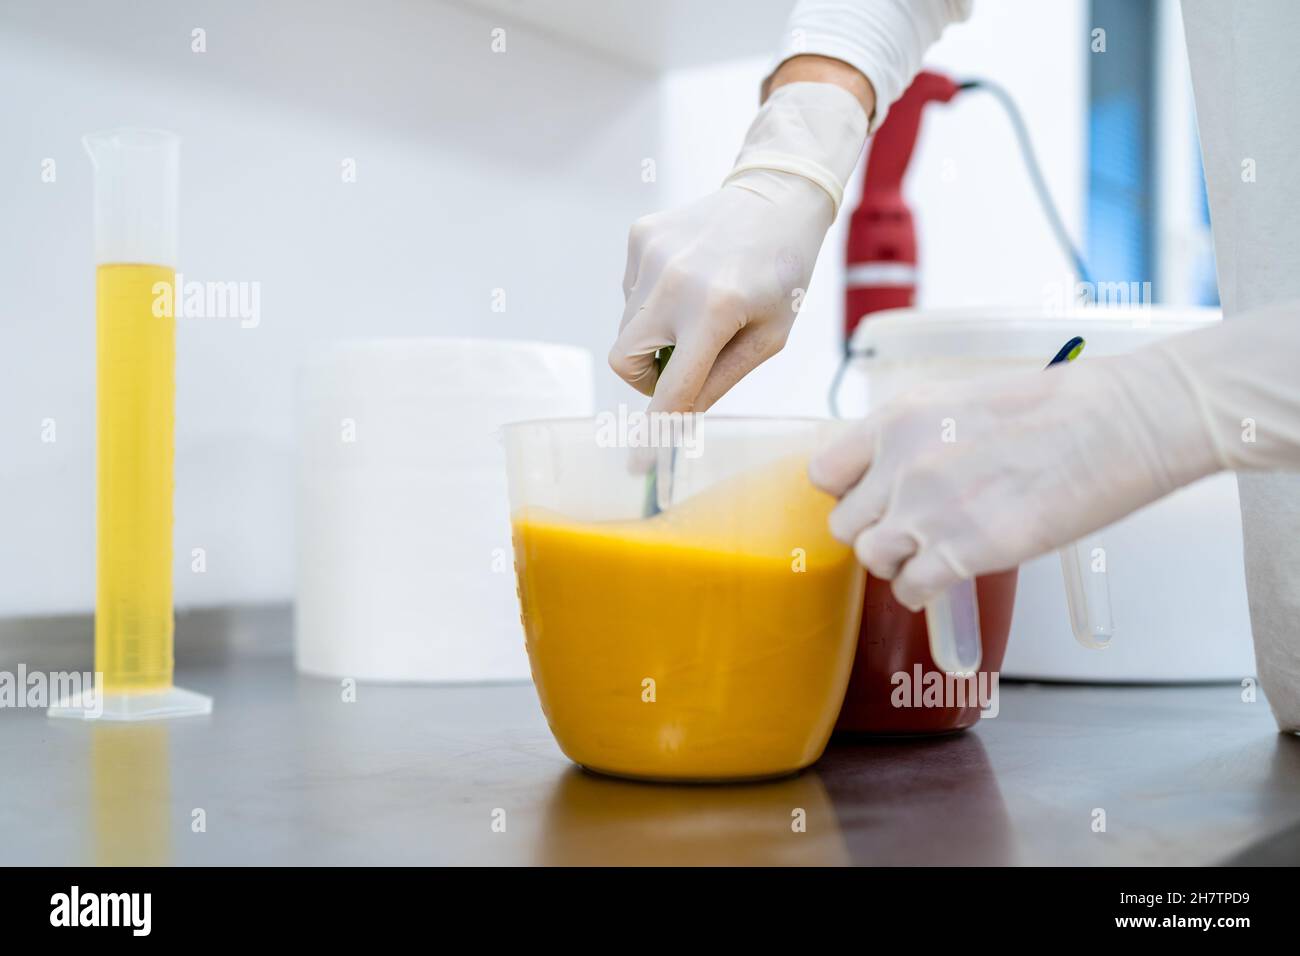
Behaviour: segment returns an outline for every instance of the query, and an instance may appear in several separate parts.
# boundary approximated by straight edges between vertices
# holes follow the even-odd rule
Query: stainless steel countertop
[[[284,607],[184,614],[178,627],[178,684],[215,697],[213,716],[135,726],[53,721],[28,708],[0,710],[0,864],[840,864],[984,863],[1101,864],[1300,863],[1300,737],[1278,735],[1264,699],[1245,704],[1237,685],[1181,687],[1099,687],[1003,683],[1000,715],[963,734],[931,739],[834,741],[818,765],[793,779],[746,786],[674,786],[627,783],[589,775],[569,764],[553,742],[530,685],[359,686],[355,703],[344,703],[339,683],[296,675],[289,654],[290,614]],[[89,664],[89,620],[0,621],[0,670],[84,668]],[[792,831],[792,813],[806,811],[807,832]],[[1105,833],[1093,832],[1096,809],[1105,810]],[[207,830],[194,832],[200,810]]]

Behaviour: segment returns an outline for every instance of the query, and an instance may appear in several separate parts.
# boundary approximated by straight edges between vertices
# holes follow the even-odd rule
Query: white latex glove
[[[624,288],[626,306],[618,337],[609,356],[611,368],[640,392],[654,395],[650,411],[703,411],[754,368],[783,347],[825,235],[835,215],[866,136],[867,117],[853,94],[832,83],[796,82],[777,88],[752,123],[734,168],[719,191],[682,208],[641,218],[632,226]],[[660,383],[654,361],[656,350],[672,345],[675,351]]]
[[[1175,337],[1129,355],[1080,361],[1048,370],[920,388],[850,427],[810,463],[812,482],[841,499],[829,520],[834,537],[852,545],[868,572],[891,581],[898,602],[916,611],[961,579],[1011,567],[1077,539],[1190,482],[1221,469],[1300,469],[1300,307],[1292,305],[1241,317],[1215,327]]]

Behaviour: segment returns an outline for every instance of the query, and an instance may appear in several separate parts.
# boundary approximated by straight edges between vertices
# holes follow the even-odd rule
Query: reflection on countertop
[[[837,738],[814,769],[776,782],[725,786],[642,784],[599,777],[576,768],[557,751],[530,685],[360,686],[353,701],[338,682],[296,676],[286,647],[291,624],[287,608],[185,614],[179,622],[178,659],[184,685],[215,696],[214,715],[159,724],[115,725],[48,720],[38,709],[0,710],[0,760],[10,771],[0,794],[0,864],[644,864],[838,865],[843,864],[1159,864],[1300,862],[1300,737],[1278,735],[1265,702],[1247,703],[1236,686],[1102,687],[1003,684],[1000,715],[965,733],[935,738]],[[0,622],[0,670],[85,667],[86,619]]]
[[[978,732],[960,732],[939,737],[895,738],[837,737],[819,765],[831,800],[841,816],[852,863],[865,865],[1002,865],[1016,863],[1015,832],[993,767]]]
[[[93,820],[92,829],[93,863],[107,866],[164,866],[171,862],[171,829],[174,813],[170,796],[169,724],[163,722],[126,724],[94,723],[81,729],[88,731],[91,749],[91,793],[89,805]]]
[[[841,865],[850,862],[834,806],[815,768],[791,777],[760,784],[720,785],[680,785],[643,783],[607,778],[571,766],[557,776],[544,803],[535,854],[529,862],[541,865],[599,865],[625,861],[645,865]]]

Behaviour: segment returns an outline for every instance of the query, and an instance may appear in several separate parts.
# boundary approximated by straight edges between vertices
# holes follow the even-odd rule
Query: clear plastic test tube
[[[1105,549],[1097,537],[1081,539],[1059,550],[1072,631],[1077,642],[1086,648],[1103,649],[1110,645],[1113,635],[1113,625]]]
[[[982,659],[982,648],[976,583],[974,579],[968,579],[957,584],[925,606],[925,614],[931,655],[937,667],[945,673],[970,674],[978,670]]]

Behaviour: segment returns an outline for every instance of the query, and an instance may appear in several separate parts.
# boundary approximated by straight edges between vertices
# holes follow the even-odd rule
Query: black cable
[[[958,90],[982,90],[989,93],[1001,104],[1011,123],[1023,156],[1024,162],[1045,215],[1059,245],[1081,280],[1091,286],[1092,278],[1081,254],[1070,238],[1057,208],[1053,201],[1038,163],[1023,117],[1011,96],[1002,86],[991,81],[975,79],[958,84]]]

